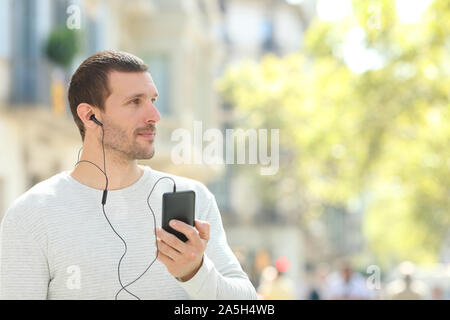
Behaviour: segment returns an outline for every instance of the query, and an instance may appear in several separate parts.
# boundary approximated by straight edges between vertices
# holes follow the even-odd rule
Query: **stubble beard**
[[[113,150],[119,157],[129,161],[134,160],[146,159],[150,159],[154,156],[155,152],[154,141],[145,141],[146,147],[144,144],[137,141],[138,137],[137,132],[133,132],[131,139],[125,130],[111,122],[106,120],[103,127],[105,131],[104,138],[105,150],[108,149]],[[154,129],[154,126],[149,128]],[[101,142],[101,136],[100,138],[100,144]]]

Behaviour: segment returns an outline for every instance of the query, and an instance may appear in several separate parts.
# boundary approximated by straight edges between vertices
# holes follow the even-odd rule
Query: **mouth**
[[[148,140],[153,141],[156,134],[155,130],[150,132],[144,132],[140,134],[137,135],[141,137]]]

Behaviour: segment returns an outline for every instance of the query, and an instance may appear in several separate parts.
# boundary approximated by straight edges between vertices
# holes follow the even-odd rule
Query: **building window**
[[[11,3],[10,5],[10,0],[6,0],[0,1],[0,57],[10,57],[10,9]]]
[[[37,77],[37,60],[39,47],[37,43],[36,28],[36,18],[34,14],[35,10],[36,2],[31,0],[26,0],[22,1],[13,1],[13,38],[18,40],[13,42],[12,49],[12,102],[19,103],[31,103],[36,102],[37,98],[36,75]]]
[[[49,87],[48,83],[49,71],[44,50],[49,29],[52,24],[51,20],[55,18],[52,11],[54,2],[50,1],[31,0],[11,1],[10,30],[10,37],[12,41],[10,42],[11,66],[11,102],[19,104],[34,104],[38,103],[45,104],[49,104]],[[62,20],[65,16],[65,11],[63,11]]]
[[[273,21],[269,20],[265,20],[262,24],[261,29],[262,34],[263,44],[262,46],[264,51],[269,52],[275,52],[276,50],[276,45],[274,35],[274,25]]]

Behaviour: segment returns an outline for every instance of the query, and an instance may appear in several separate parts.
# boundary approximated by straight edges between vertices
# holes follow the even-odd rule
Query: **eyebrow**
[[[131,95],[125,98],[124,101],[127,101],[134,98],[141,98],[146,96],[146,94],[142,93],[138,93]],[[156,92],[157,93],[153,94],[152,98],[156,98],[158,97],[158,93]]]

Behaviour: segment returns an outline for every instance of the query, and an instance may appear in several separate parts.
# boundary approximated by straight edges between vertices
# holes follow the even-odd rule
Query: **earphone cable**
[[[105,158],[104,141],[104,131],[103,126],[101,126],[102,130],[102,145],[104,164],[104,171],[96,164],[88,160],[78,160],[75,166],[82,162],[84,162],[92,164],[100,170],[104,174],[106,182],[105,183],[105,187],[102,202],[102,209],[104,216],[113,232],[118,236],[123,243],[125,248],[124,252],[119,260],[117,269],[118,271],[118,279],[122,289],[118,290],[120,291],[124,290],[139,300],[140,298],[129,291],[123,286],[121,279],[120,270],[120,266],[123,259],[127,252],[127,245],[125,241],[118,233],[112,225],[105,211],[104,207],[106,200],[106,196],[108,184],[108,178],[106,172]],[[116,295],[116,301],[117,299],[117,293]]]
[[[126,288],[140,279],[150,268],[156,260],[159,252],[158,244],[156,240],[156,253],[155,258],[151,262],[147,268],[134,280],[124,286],[121,280],[120,269],[121,263],[123,259],[127,252],[127,245],[125,241],[119,234],[112,225],[106,214],[104,206],[105,206],[108,183],[108,178],[106,172],[105,156],[104,143],[104,130],[102,125],[102,149],[103,153],[104,171],[96,164],[88,160],[79,160],[80,156],[80,152],[83,147],[81,147],[78,153],[78,160],[75,166],[82,162],[86,162],[92,164],[100,170],[104,174],[106,182],[102,202],[102,209],[104,216],[113,232],[118,236],[123,243],[125,248],[124,252],[121,257],[118,263],[118,279],[121,287],[114,297],[116,301],[122,289],[139,300],[141,299],[131,292],[126,289]],[[152,208],[149,201],[150,197],[158,182],[164,179],[170,179],[173,183],[173,192],[176,192],[176,184],[173,178],[169,177],[161,177],[156,181],[151,190],[147,198],[147,204],[152,214],[154,225],[154,233],[155,239],[157,239],[156,230],[156,217]]]
[[[156,217],[152,208],[149,202],[150,197],[154,189],[160,180],[165,179],[171,179],[174,185],[173,188],[173,192],[176,192],[176,184],[174,180],[170,177],[161,177],[156,181],[151,190],[147,198],[147,204],[152,214],[154,222],[154,229],[155,241],[157,237],[156,232]],[[127,284],[121,289],[119,291],[116,295],[116,298],[122,289],[125,290],[125,288],[139,280],[150,268],[156,260],[159,252],[158,244],[156,240],[156,252],[155,257],[143,273],[140,274],[136,279],[131,282]]]

